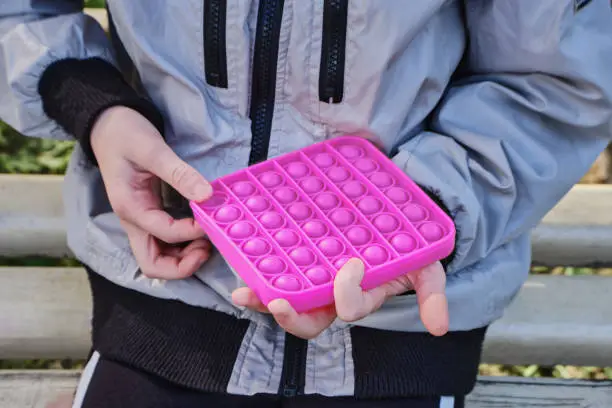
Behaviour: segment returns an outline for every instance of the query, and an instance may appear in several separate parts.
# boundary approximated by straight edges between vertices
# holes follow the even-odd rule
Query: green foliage
[[[37,267],[77,267],[82,265],[77,260],[69,257],[59,259],[55,258],[40,256],[31,256],[29,257],[0,257],[0,267],[5,266],[14,266]]]
[[[69,359],[61,360],[42,360],[38,359],[36,360],[0,360],[0,369],[32,369],[36,370],[47,369],[83,369],[85,361],[81,360],[73,360]]]
[[[13,129],[4,123],[0,121],[0,173],[27,173],[50,174],[63,174],[68,164],[69,158],[73,148],[74,143],[70,141],[59,141],[33,138],[29,138],[21,135]]]
[[[90,8],[103,8],[105,5],[105,0],[86,0],[85,3],[85,7]]]
[[[493,376],[513,376],[539,378],[579,379],[588,380],[608,380],[612,379],[612,367],[586,367],[559,365],[548,367],[543,367],[535,365],[524,365],[512,366],[489,364],[482,364],[479,369],[480,375]]]

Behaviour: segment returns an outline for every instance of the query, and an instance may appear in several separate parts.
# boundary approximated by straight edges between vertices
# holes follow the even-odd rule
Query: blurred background
[[[61,175],[65,171],[73,145],[73,142],[44,140],[23,137],[0,120],[0,173],[35,174],[52,174]],[[586,367],[564,366],[541,367],[536,365],[520,366],[481,365],[481,373],[485,375],[512,375],[530,377],[545,377],[595,379],[612,379],[612,367]],[[16,368],[29,369],[54,368],[81,368],[83,361],[61,360],[0,360],[0,369]],[[607,149],[597,160],[590,171],[584,177],[581,182],[587,184],[608,184],[612,182],[612,149]],[[24,257],[22,258],[0,258],[0,266],[75,266],[79,264],[74,259],[66,258],[59,259],[39,257]],[[579,275],[603,275],[612,276],[612,269],[575,268],[560,266],[554,268],[542,267],[533,267],[531,273],[536,274]],[[90,8],[104,8],[104,0],[88,0],[85,6]]]

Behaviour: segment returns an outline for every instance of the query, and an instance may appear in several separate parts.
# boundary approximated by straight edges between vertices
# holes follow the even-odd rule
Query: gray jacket
[[[342,134],[356,134],[376,142],[413,180],[437,193],[452,213],[458,232],[457,255],[447,269],[450,330],[466,330],[487,325],[499,318],[527,276],[530,263],[529,231],[584,174],[612,136],[612,12],[609,0],[441,0],[381,1],[355,0],[348,2],[345,42],[325,35],[324,24],[343,24],[337,20],[325,21],[323,1],[285,0],[280,32],[273,109],[267,149],[252,145],[252,97],[253,65],[257,1],[227,0],[223,40],[203,45],[211,30],[203,26],[205,2],[173,0],[108,0],[118,36],[139,74],[144,89],[166,117],[165,140],[180,156],[211,180],[247,166],[254,147],[269,158]],[[81,149],[76,148],[64,182],[69,244],[77,257],[114,283],[162,298],[169,298],[253,320],[254,340],[263,351],[275,341],[277,328],[267,316],[234,307],[229,294],[242,283],[220,256],[210,260],[192,278],[176,281],[151,280],[139,274],[126,237],[108,204],[97,168],[86,165]],[[111,45],[97,22],[81,13],[81,1],[21,0],[0,5],[0,117],[27,136],[62,139],[71,138],[43,113],[36,84],[46,66],[60,58],[98,56],[115,63]],[[341,334],[349,325],[339,322],[310,343],[312,377],[307,378],[307,389],[327,394],[350,393],[350,376],[338,385],[338,372],[350,369],[349,346]],[[414,295],[392,298],[378,311],[356,325],[401,331],[423,331]],[[236,392],[253,393],[278,385],[234,382]],[[331,364],[329,359],[317,361],[317,352],[342,355]]]

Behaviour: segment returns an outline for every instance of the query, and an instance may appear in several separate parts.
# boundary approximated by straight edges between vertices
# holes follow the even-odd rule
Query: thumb
[[[195,169],[180,158],[176,154],[163,140],[155,141],[156,145],[153,150],[152,158],[145,163],[139,163],[143,168],[156,175],[167,183],[186,199],[198,202],[204,201],[212,195],[212,187],[208,181]]]

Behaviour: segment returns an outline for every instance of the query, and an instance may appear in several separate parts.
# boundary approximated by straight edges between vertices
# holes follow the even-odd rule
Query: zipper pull
[[[292,384],[286,384],[283,389],[283,397],[288,397],[286,398],[295,397],[297,394],[297,386]]]

